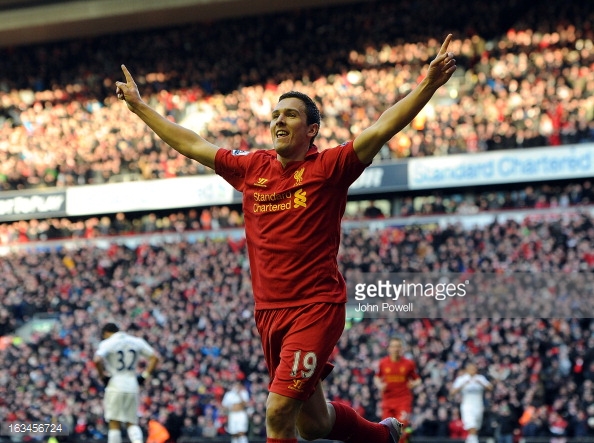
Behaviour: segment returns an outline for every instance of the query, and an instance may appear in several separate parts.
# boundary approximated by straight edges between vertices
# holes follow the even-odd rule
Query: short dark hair
[[[321,115],[319,110],[316,104],[310,97],[305,94],[298,91],[290,91],[283,94],[279,97],[279,102],[284,99],[289,98],[297,98],[303,102],[305,106],[305,110],[307,121],[306,120],[307,125],[318,124],[318,128],[321,123]],[[314,144],[313,143],[315,136],[311,138],[310,144]]]
[[[101,332],[102,337],[105,333],[115,333],[119,331],[119,330],[118,326],[114,323],[108,323],[104,325],[101,331]]]

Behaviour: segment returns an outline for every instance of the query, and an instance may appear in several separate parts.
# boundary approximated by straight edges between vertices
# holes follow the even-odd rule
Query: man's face
[[[291,97],[282,100],[277,104],[272,113],[272,118],[270,124],[270,128],[273,145],[275,150],[279,156],[288,161],[295,160],[302,160],[309,148],[310,140],[317,132],[317,124],[308,125],[305,110],[305,105],[301,100]]]
[[[392,359],[397,359],[401,356],[402,352],[402,344],[403,343],[398,340],[391,340],[389,343],[388,347],[388,351],[389,355]]]

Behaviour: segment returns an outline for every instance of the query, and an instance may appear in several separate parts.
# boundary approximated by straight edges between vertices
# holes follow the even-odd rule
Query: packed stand
[[[0,246],[69,239],[82,240],[118,236],[139,235],[157,233],[181,233],[195,231],[215,231],[243,227],[243,218],[239,209],[227,206],[214,206],[209,208],[154,212],[138,215],[121,213],[81,219],[58,218],[23,220],[0,223]],[[536,209],[575,209],[594,205],[594,190],[590,180],[556,184],[552,183],[514,187],[507,190],[499,190],[449,194],[445,192],[413,197],[392,196],[391,201],[383,201],[383,209],[373,201],[351,202],[347,205],[346,220],[356,220],[395,217],[443,215],[469,215],[497,211]]]
[[[118,66],[125,62],[137,80],[146,99],[164,115],[191,126],[217,145],[243,150],[269,148],[268,117],[279,94],[297,88],[318,100],[325,118],[317,141],[322,150],[348,139],[377,118],[378,113],[410,91],[439,47],[440,37],[455,28],[451,49],[457,54],[458,75],[412,124],[387,144],[381,155],[382,159],[441,155],[594,141],[594,34],[588,24],[594,21],[594,8],[591,2],[567,2],[557,0],[547,3],[547,8],[528,2],[459,3],[415,2],[415,8],[431,10],[433,23],[427,27],[427,17],[398,2],[382,1],[318,9],[241,19],[134,34],[109,36],[53,44],[2,49],[5,77],[0,79],[0,189],[9,190],[186,176],[212,172],[170,150],[115,99],[114,82],[123,78]]]
[[[72,439],[103,438],[106,432],[101,403],[103,388],[91,361],[98,342],[100,325],[115,319],[123,328],[144,336],[162,355],[164,361],[142,395],[142,425],[151,417],[171,427],[179,438],[224,434],[225,419],[220,404],[224,392],[239,378],[251,391],[251,436],[264,436],[264,407],[267,394],[267,374],[254,322],[248,260],[244,240],[209,240],[158,245],[143,244],[133,249],[112,243],[107,250],[91,247],[9,255],[2,260],[0,317],[4,335],[39,312],[55,313],[60,324],[48,335],[37,334],[32,343],[2,341],[0,375],[0,417],[3,421],[24,420],[46,421],[56,415],[74,429]],[[367,418],[376,418],[378,394],[373,387],[373,366],[384,354],[388,337],[394,334],[403,336],[424,380],[415,391],[415,407],[412,419],[413,436],[433,436],[460,432],[457,398],[447,395],[453,379],[466,360],[473,358],[496,387],[488,396],[484,433],[502,432],[504,422],[521,435],[594,436],[594,324],[588,319],[441,319],[382,319],[349,322],[333,357],[338,369],[328,379],[329,398],[348,402]],[[593,265],[594,218],[584,214],[537,220],[495,222],[488,226],[465,231],[462,227],[390,229],[374,233],[362,228],[345,232],[339,258],[341,267],[346,276],[354,270],[478,272],[525,271],[539,272],[592,271]]]
[[[415,196],[390,196],[390,202],[384,200],[384,209],[379,208],[375,201],[363,201],[358,203],[350,202],[356,208],[345,213],[345,219],[353,220],[369,218],[399,217],[445,215],[469,215],[499,211],[521,210],[534,209],[540,210],[557,209],[568,209],[587,206],[594,204],[594,191],[591,180],[587,179],[582,181],[538,183],[526,185],[499,187],[499,189],[458,191],[450,192],[443,190]]]
[[[0,223],[0,245],[9,245],[36,242],[55,241],[67,239],[82,240],[118,236],[125,236],[161,233],[180,233],[192,231],[213,231],[235,228],[243,226],[243,218],[239,211],[226,206],[215,206],[208,208],[168,211],[162,213],[152,212],[135,216],[121,212],[110,216],[101,216],[78,219],[60,218],[21,220],[10,222]]]

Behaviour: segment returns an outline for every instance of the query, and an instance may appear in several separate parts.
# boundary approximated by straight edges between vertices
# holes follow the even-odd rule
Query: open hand
[[[439,52],[435,58],[430,64],[427,77],[430,83],[436,87],[440,87],[449,80],[456,69],[456,63],[453,52],[448,52],[447,50],[452,38],[452,34],[448,34],[441,47]]]

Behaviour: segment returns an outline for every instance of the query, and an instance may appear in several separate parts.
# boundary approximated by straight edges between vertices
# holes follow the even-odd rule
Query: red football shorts
[[[334,367],[328,361],[344,329],[346,312],[344,304],[322,303],[315,303],[310,305],[288,308],[258,310],[255,314],[256,325],[261,336],[263,349],[270,377],[269,391],[281,395],[304,401],[313,394],[319,381],[327,377]]]
[[[405,424],[405,425],[409,423],[412,410],[412,400],[403,399],[403,400],[382,401],[382,418],[393,417]]]

